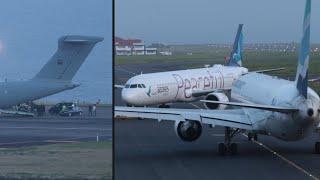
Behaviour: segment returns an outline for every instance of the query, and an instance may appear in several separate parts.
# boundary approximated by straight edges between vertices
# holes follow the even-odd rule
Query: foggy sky
[[[28,79],[34,76],[52,56],[57,48],[57,41],[60,36],[65,35],[91,35],[104,37],[104,41],[98,44],[93,50],[76,75],[75,80],[85,73],[89,73],[94,76],[101,76],[105,77],[108,84],[107,90],[110,94],[112,89],[111,84],[112,79],[111,75],[112,49],[112,0],[96,0],[92,1],[86,0],[2,0],[0,8],[0,79],[6,78],[11,79]],[[109,98],[108,102],[111,102],[111,98]]]
[[[305,0],[291,1],[293,0],[270,0],[266,1],[258,0],[243,0],[239,1],[235,0],[116,0],[115,5],[116,12],[115,17],[115,34],[126,38],[131,37],[144,39],[147,43],[156,42],[162,42],[171,44],[188,43],[229,43],[233,41],[236,31],[237,25],[244,22],[244,42],[283,42],[300,41],[302,29],[302,24],[305,2]],[[311,30],[311,41],[320,43],[320,1],[312,0]]]

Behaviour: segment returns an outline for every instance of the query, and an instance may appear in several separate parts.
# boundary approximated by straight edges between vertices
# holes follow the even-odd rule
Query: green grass
[[[82,142],[80,143],[58,144],[43,146],[0,149],[0,154],[1,158],[0,165],[0,178],[37,179],[111,179],[112,172],[112,146],[111,142]]]

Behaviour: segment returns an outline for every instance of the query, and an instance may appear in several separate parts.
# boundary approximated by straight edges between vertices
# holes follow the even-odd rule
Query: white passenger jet
[[[239,24],[236,36],[231,54],[226,66],[218,64],[211,67],[185,70],[163,72],[143,74],[135,76],[129,79],[124,86],[116,85],[117,88],[122,88],[121,96],[127,105],[128,106],[139,106],[160,105],[159,108],[167,108],[169,107],[167,103],[180,102],[190,102],[201,99],[218,101],[229,102],[228,92],[229,92],[233,83],[241,76],[248,73],[248,69],[240,66],[242,65],[242,54],[243,42],[242,28],[243,24]],[[225,109],[226,105],[208,103],[204,102],[207,109]],[[256,72],[264,72],[284,69],[282,68],[276,68],[278,69],[273,69],[258,71]]]
[[[236,81],[231,90],[231,97],[239,102],[229,102],[206,100],[203,102],[221,105],[226,105],[242,107],[238,109],[216,110],[182,109],[147,108],[131,107],[115,107],[115,116],[135,117],[157,119],[158,121],[165,120],[171,120],[175,122],[175,130],[178,137],[185,141],[193,141],[199,138],[202,132],[202,126],[206,124],[225,127],[225,142],[218,145],[219,153],[223,155],[228,152],[234,155],[237,151],[237,144],[232,141],[233,137],[240,132],[248,132],[248,139],[257,138],[256,134],[262,134],[272,136],[285,141],[295,141],[307,137],[319,124],[320,99],[317,93],[308,86],[308,74],[310,43],[310,28],[311,0],[306,0],[306,5],[303,26],[303,34],[300,46],[298,64],[295,81],[290,81],[259,73],[252,72],[242,76]],[[320,142],[315,142],[315,153],[320,153]]]

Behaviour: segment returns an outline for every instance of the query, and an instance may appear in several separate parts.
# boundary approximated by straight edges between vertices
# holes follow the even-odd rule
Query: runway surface
[[[115,119],[115,135],[114,139],[115,147],[115,178],[123,180],[130,179],[182,179],[186,180],[197,179],[316,179],[320,178],[320,155],[314,154],[314,145],[315,141],[320,141],[319,133],[313,132],[310,137],[300,141],[292,142],[285,142],[272,137],[259,135],[258,142],[254,142],[248,141],[244,135],[237,136],[235,140],[238,144],[238,154],[233,156],[222,156],[218,155],[218,143],[223,141],[223,128],[219,127],[211,128],[205,126],[202,134],[199,140],[189,143],[183,142],[175,135],[173,122],[163,121],[159,123],[153,120],[138,120],[136,119],[124,120]],[[166,64],[166,65],[153,63],[150,65],[136,65],[132,64],[115,67],[115,84],[124,84],[131,74],[125,71],[135,72],[139,74],[139,71],[150,72],[180,69],[179,65]],[[194,104],[176,104],[175,107],[186,108],[198,108],[201,104],[198,103]],[[115,89],[115,105],[123,105],[120,96],[120,91]],[[117,70],[118,67],[125,70]]]
[[[40,117],[23,117],[1,116],[0,119],[0,148],[15,147],[61,143],[81,141],[94,141],[98,138],[100,140],[112,140],[112,111],[111,107],[97,107],[97,116],[93,117],[85,115],[83,116],[68,117],[52,116],[49,115]]]

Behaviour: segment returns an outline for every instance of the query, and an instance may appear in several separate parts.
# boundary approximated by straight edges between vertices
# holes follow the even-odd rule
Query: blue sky
[[[57,48],[57,41],[60,36],[73,34],[78,35],[91,35],[104,37],[104,41],[96,46],[96,47],[84,63],[75,77],[75,81],[85,81],[90,83],[98,77],[103,77],[104,85],[105,98],[111,93],[112,71],[112,4],[111,0],[32,0],[2,0],[0,8],[0,79],[6,78],[11,79],[27,79],[33,77],[51,57]],[[108,102],[112,102],[110,96],[108,96]],[[85,83],[83,87],[88,87]]]
[[[211,43],[215,42],[224,43],[229,43],[233,41],[238,23],[244,23],[244,33],[245,37],[244,42],[284,42],[299,41],[301,37],[303,14],[305,4],[304,0],[295,1],[289,0],[270,0],[266,1],[248,0],[242,0],[240,1],[232,0],[152,0],[116,0],[115,5],[116,12],[115,17],[116,22],[115,27],[115,34],[126,38],[133,37],[144,39],[147,43],[156,42],[162,42],[171,44],[190,43]],[[320,1],[313,0],[312,5],[311,28],[311,41],[320,43],[320,11],[318,10],[320,6]]]

